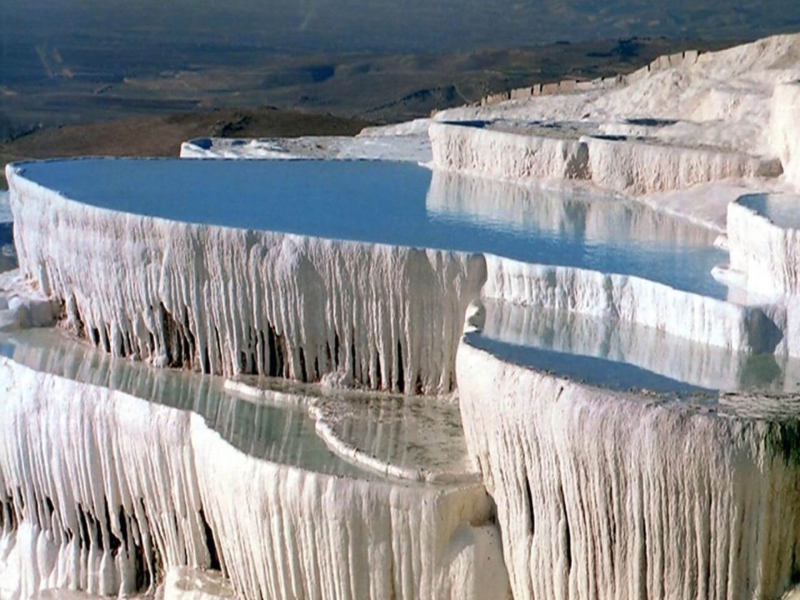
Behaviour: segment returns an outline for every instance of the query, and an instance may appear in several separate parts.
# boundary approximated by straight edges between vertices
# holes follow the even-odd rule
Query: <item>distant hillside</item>
[[[255,110],[221,110],[207,113],[144,117],[65,127],[44,129],[21,137],[13,141],[0,144],[0,166],[5,167],[6,163],[28,158],[39,158],[90,155],[121,156],[178,156],[181,142],[192,138],[207,136],[234,137],[293,137],[307,135],[354,135],[370,122],[324,115],[263,108]],[[7,187],[4,176],[0,180],[0,187]]]
[[[88,48],[86,39],[59,46],[47,41],[31,49],[28,59],[0,60],[0,140],[20,135],[38,128],[141,116],[210,111],[214,107],[244,109],[267,106],[335,114],[381,122],[395,122],[428,115],[430,111],[476,101],[488,93],[565,78],[592,78],[634,70],[660,55],[693,48],[715,49],[735,43],[656,39],[627,39],[488,50],[448,55],[407,55],[346,54],[298,56],[275,55],[258,48],[197,45],[190,59],[176,61],[174,52],[154,46],[137,47],[132,56],[116,56],[128,48],[109,43],[108,47]]]

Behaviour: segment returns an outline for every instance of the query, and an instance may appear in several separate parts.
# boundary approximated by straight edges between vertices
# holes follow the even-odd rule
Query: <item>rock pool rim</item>
[[[292,411],[301,413],[311,429],[303,435],[314,433],[314,438],[344,469],[340,472],[332,472],[313,467],[306,456],[297,457],[287,462],[282,462],[271,456],[263,456],[249,452],[235,443],[213,422],[210,414],[204,414],[198,407],[174,405],[164,401],[165,381],[157,389],[155,381],[148,381],[149,394],[132,389],[128,379],[138,371],[156,379],[163,379],[165,371],[155,370],[143,363],[133,363],[98,351],[83,340],[76,338],[57,328],[44,328],[27,333],[21,337],[0,333],[0,369],[9,362],[19,368],[34,372],[39,377],[49,377],[67,381],[93,389],[101,389],[167,410],[185,413],[202,421],[205,427],[236,451],[248,457],[294,473],[302,473],[325,479],[343,479],[403,487],[422,487],[434,490],[468,489],[480,483],[473,473],[452,472],[427,466],[404,467],[387,460],[385,470],[376,469],[365,460],[352,460],[351,456],[343,455],[317,430],[321,418],[313,411],[317,402],[324,401],[327,391],[320,388],[318,384],[294,382],[278,378],[263,378],[272,386],[260,389],[298,398],[294,404],[253,398],[227,389],[224,377],[173,369],[166,371],[166,377],[190,378],[198,388],[190,391],[196,394],[202,390],[216,397],[216,402],[226,397],[235,404],[245,405],[259,411]],[[97,359],[106,364],[100,371],[105,372],[110,368],[134,369],[134,373],[124,377],[117,376],[105,383],[93,381],[62,368],[37,366],[8,354],[8,348],[26,348],[48,347],[52,353],[59,350],[49,347],[64,344],[83,355],[83,360]],[[339,395],[365,398],[385,396],[374,391],[342,389],[330,391],[333,400]],[[406,397],[386,393],[387,399],[420,401],[418,397]],[[269,437],[286,435],[282,432],[271,432]],[[85,362],[78,371],[85,371]]]
[[[748,392],[710,391],[691,392],[687,393],[652,391],[645,388],[619,390],[588,381],[581,380],[519,362],[499,357],[483,346],[471,342],[469,332],[462,338],[462,342],[473,351],[484,355],[501,364],[523,370],[542,378],[550,378],[562,386],[574,386],[595,393],[613,397],[615,401],[643,404],[654,410],[679,410],[689,415],[697,415],[708,418],[732,419],[762,424],[769,426],[780,424],[792,424],[797,430],[797,439],[800,439],[800,393],[759,391]],[[746,412],[740,413],[736,407],[719,402],[724,399],[729,401],[735,399],[755,399],[758,403],[751,403]],[[763,404],[769,401],[778,404],[772,412],[763,412]],[[800,448],[794,452],[800,465]],[[785,405],[788,400],[796,401],[796,405]]]
[[[594,258],[575,258],[572,246],[579,248],[588,257],[595,246],[621,252],[623,247],[612,237],[599,242],[592,239],[574,239],[561,233],[533,232],[533,238],[525,240],[525,248],[543,248],[532,253],[544,252],[542,256],[526,256],[519,250],[522,240],[515,237],[518,233],[494,229],[494,225],[475,225],[470,218],[461,223],[438,222],[438,214],[430,222],[446,231],[458,231],[452,245],[441,239],[422,240],[370,239],[345,231],[340,236],[333,232],[306,232],[294,226],[283,227],[278,223],[252,227],[198,220],[182,219],[175,215],[153,214],[127,207],[115,208],[98,199],[82,200],[76,190],[68,192],[38,181],[28,172],[27,167],[36,165],[81,163],[180,164],[208,164],[210,160],[201,158],[84,156],[21,161],[7,164],[6,171],[9,181],[15,178],[37,189],[46,191],[66,202],[96,210],[102,214],[131,216],[146,222],[171,224],[197,231],[219,230],[248,233],[281,235],[296,239],[315,239],[327,243],[353,244],[359,247],[446,253],[474,259],[491,255],[518,261],[532,265],[561,266],[652,281],[684,293],[725,301],[728,289],[710,276],[711,267],[701,278],[699,272],[685,278],[675,279],[671,276],[652,277],[641,271],[641,257],[629,263],[625,262],[616,265],[589,264]],[[578,194],[571,201],[588,204],[621,202],[648,211],[659,212],[635,199],[578,182],[555,182],[544,180],[533,183],[502,179],[496,183],[518,186],[532,192]],[[283,160],[243,160],[235,158],[219,158],[210,162],[246,168],[255,164],[273,166],[277,163],[295,163],[369,165],[378,164],[411,172],[415,169],[428,174],[437,170],[430,165],[389,160],[302,158]],[[477,231],[501,239],[513,240],[507,248],[493,248],[497,241],[484,245],[465,244],[461,230],[465,225]],[[570,253],[563,263],[551,256],[552,250],[543,250],[554,239],[563,240]],[[682,262],[687,259],[682,254],[688,250],[695,252],[705,247],[691,244],[676,243],[663,249],[674,253]],[[674,219],[683,226],[703,230],[703,226],[665,213],[663,218]],[[662,249],[643,245],[643,253],[661,255]],[[463,175],[485,180],[485,175]],[[402,233],[391,238],[415,237]],[[710,257],[699,256],[699,260],[709,261]],[[409,195],[409,204],[416,199]],[[725,260],[720,255],[713,260]]]

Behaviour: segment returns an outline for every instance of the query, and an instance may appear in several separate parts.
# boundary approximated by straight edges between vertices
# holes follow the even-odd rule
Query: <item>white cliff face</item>
[[[481,486],[450,489],[397,485],[373,481],[349,481],[266,466],[251,458],[233,456],[234,450],[215,445],[208,431],[195,431],[193,441],[202,465],[199,482],[211,524],[221,549],[223,567],[228,571],[236,589],[246,598],[453,598],[508,597],[497,530],[487,524],[491,513],[490,503]]]
[[[58,303],[49,298],[39,290],[31,286],[29,282],[22,276],[18,269],[7,271],[0,270],[0,332],[5,332],[36,327],[50,327],[56,323],[59,311]]]
[[[771,154],[769,138],[770,105],[776,84],[800,79],[800,34],[774,36],[719,52],[703,53],[694,60],[685,60],[676,65],[654,70],[646,67],[627,77],[627,84],[610,89],[541,96],[482,107],[468,106],[441,111],[435,116],[436,121],[483,120],[547,121],[553,123],[581,123],[591,131],[631,134],[639,132],[601,128],[661,122],[647,128],[648,136],[667,143],[689,147],[701,146],[756,155]]]
[[[227,375],[258,373],[314,382],[331,371],[350,374],[357,384],[378,389],[442,394],[453,389],[455,352],[466,305],[478,295],[483,279],[483,259],[460,253],[334,241],[293,235],[193,225],[113,212],[70,201],[8,170],[17,225],[17,245],[22,273],[36,280],[47,295],[64,303],[69,324],[114,355],[148,359],[156,365],[180,366]],[[91,244],[85,237],[93,231]]]
[[[32,369],[7,358],[0,358],[0,378],[4,391],[0,463],[0,493],[3,499],[0,580],[4,597],[27,598],[38,590],[54,587],[86,590],[96,594],[129,594],[151,588],[170,567],[217,567],[228,575],[237,593],[249,598],[460,598],[507,597],[508,586],[490,501],[481,485],[434,486],[334,476],[273,462],[233,447],[198,414],[153,403],[129,394]],[[240,447],[257,447],[231,432]]]
[[[161,564],[211,566],[190,439],[190,414],[160,409],[124,394],[41,374],[2,358],[0,374],[4,391],[0,478],[5,510],[4,535],[18,561],[17,588],[6,590],[11,598],[27,598],[37,591],[53,587],[81,589],[97,595],[129,594],[149,587],[156,578]]]
[[[572,382],[500,361],[464,342],[458,353],[458,370],[462,411],[469,448],[480,465],[487,487],[497,504],[506,562],[515,599],[536,598],[777,598],[789,587],[798,568],[800,507],[795,493],[800,482],[796,421],[789,412],[773,419],[766,410],[758,414],[759,398],[737,398],[738,402],[755,408],[756,416],[743,416],[737,407],[729,414],[722,403],[723,418],[716,411],[650,396],[617,393]]]
[[[586,180],[601,188],[634,196],[685,188],[698,184],[727,179],[757,177],[774,178],[782,174],[781,162],[776,159],[764,159],[744,153],[629,139],[625,136],[582,136],[580,140],[551,135],[499,130],[486,126],[434,123],[430,129],[434,167],[445,170],[517,180],[571,179]]]
[[[800,76],[800,35],[773,37],[720,52],[684,57],[674,63],[661,60],[656,68],[644,68],[624,78],[621,85],[530,97],[486,106],[453,108],[438,113],[431,128],[433,164],[439,168],[516,179],[552,178],[589,180],[596,186],[635,196],[686,189],[698,184],[740,178],[773,179],[786,172],[786,181],[797,186],[794,132],[798,121],[798,80]]]
[[[433,154],[433,167],[443,170],[485,175],[497,178],[520,179],[589,179],[587,144],[574,140],[518,135],[514,133],[483,128],[443,123],[433,123],[429,130]]]
[[[658,143],[647,143],[624,139],[605,139],[597,137],[584,138],[588,146],[589,171],[592,182],[599,187],[636,196],[678,189],[686,189],[698,184],[728,179],[761,177],[772,178],[782,175],[781,163],[775,159],[764,159],[742,153],[701,148],[683,147]]]
[[[800,187],[800,137],[796,134],[800,126],[800,81],[794,81],[775,85],[772,101],[769,126],[770,144],[773,151],[778,155],[782,162],[787,181],[796,187]]]
[[[668,286],[633,276],[612,275],[576,268],[527,264],[487,254],[487,281],[482,293],[484,298],[500,300],[516,305],[572,312],[635,323],[704,344],[714,345],[732,351],[773,353],[783,338],[783,332],[760,308],[743,306],[674,289]]]
[[[794,296],[800,294],[800,222],[795,217],[799,198],[793,195],[774,195],[762,194],[744,196],[728,206],[728,243],[730,250],[730,268],[744,276],[746,288],[767,295],[779,296],[783,294]]]

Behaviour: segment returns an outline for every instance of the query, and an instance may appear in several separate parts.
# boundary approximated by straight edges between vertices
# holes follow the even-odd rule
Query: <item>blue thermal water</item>
[[[275,231],[364,242],[495,254],[525,262],[563,265],[643,277],[681,289],[724,299],[727,289],[710,277],[711,268],[726,261],[725,254],[711,245],[713,237],[707,232],[631,201],[590,196],[581,198],[496,182],[449,176],[432,182],[432,172],[416,165],[378,161],[211,161],[176,159],[78,159],[21,164],[23,176],[75,200],[100,207],[192,223]],[[495,214],[477,209],[484,194],[499,204]],[[646,236],[651,231],[670,231],[672,236]],[[501,206],[503,199],[514,196],[514,207]],[[548,210],[543,217],[540,205]]]

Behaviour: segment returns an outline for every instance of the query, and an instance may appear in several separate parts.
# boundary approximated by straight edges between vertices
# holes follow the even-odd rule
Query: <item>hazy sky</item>
[[[35,36],[112,35],[204,40],[224,39],[269,46],[288,51],[342,50],[435,51],[465,50],[485,46],[535,44],[544,42],[639,35],[682,37],[756,37],[772,31],[800,30],[800,7],[797,0],[394,0],[389,2],[382,0],[0,0],[0,33],[6,39]]]
[[[778,31],[800,31],[800,0],[343,0],[0,0],[0,44],[46,39],[57,40],[77,36],[134,43],[138,41],[189,43],[253,44],[287,52],[348,51],[434,52],[468,50],[480,47],[535,44],[563,40],[641,36],[752,38]]]

